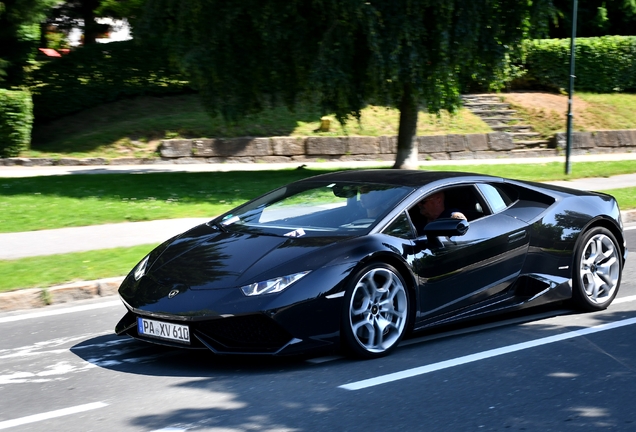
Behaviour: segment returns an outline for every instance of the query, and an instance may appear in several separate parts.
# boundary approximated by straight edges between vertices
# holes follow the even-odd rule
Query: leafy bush
[[[170,66],[167,56],[160,47],[140,45],[133,40],[103,44],[95,44],[78,48],[67,55],[44,63],[31,73],[29,83],[33,96],[35,118],[37,122],[50,120],[91,107],[129,97],[144,95],[159,95],[176,94],[191,91],[188,81],[175,68]]]
[[[603,93],[636,91],[636,37],[609,36],[594,38],[577,38],[575,53],[575,88],[579,91],[585,91]],[[540,87],[554,89],[564,89],[568,87],[570,66],[570,39],[549,39],[528,41],[525,46],[526,57],[523,66],[526,72],[523,78],[515,83],[517,87]]]
[[[27,149],[30,143],[33,120],[33,106],[31,96],[29,92],[19,90],[15,91],[0,89],[0,157],[13,157],[18,156],[21,151]]]

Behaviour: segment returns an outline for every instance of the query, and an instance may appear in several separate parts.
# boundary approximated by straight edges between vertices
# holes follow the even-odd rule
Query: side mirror
[[[443,218],[431,222],[426,225],[422,233],[428,237],[428,238],[440,236],[444,236],[448,237],[455,236],[462,236],[469,230],[469,222],[463,219]]]

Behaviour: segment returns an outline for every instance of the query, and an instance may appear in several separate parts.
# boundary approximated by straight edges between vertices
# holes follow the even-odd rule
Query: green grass
[[[573,131],[619,130],[632,129],[636,128],[636,94],[606,94],[580,93],[576,92],[574,97],[573,108]],[[517,111],[516,116],[522,118],[524,124],[529,124],[546,139],[558,132],[564,132],[566,128],[567,98],[563,95],[563,105],[556,110],[545,107],[532,105],[531,99],[523,105],[512,103],[511,108]],[[502,94],[503,99],[506,100],[506,95]]]
[[[142,221],[186,217],[205,217],[219,214],[258,195],[292,181],[323,172],[306,170],[280,170],[282,171],[247,172],[114,174],[18,178],[0,178],[0,232],[15,232],[131,221]]]
[[[636,94],[605,94],[579,93],[578,96],[588,103],[587,114],[590,118],[581,125],[581,130],[616,130],[633,129],[636,124]]]
[[[219,117],[211,118],[202,108],[197,95],[183,95],[160,98],[156,97],[143,97],[106,104],[42,125],[35,125],[31,149],[22,153],[22,157],[82,157],[156,157],[156,149],[160,139],[181,137],[185,138],[297,136],[369,136],[398,135],[398,110],[374,106],[369,106],[362,110],[361,122],[351,118],[343,128],[332,115],[331,130],[327,132],[319,132],[321,114],[316,106],[301,102],[293,112],[283,106],[270,107],[258,114],[249,115],[237,123],[229,124]],[[461,109],[454,116],[444,112],[437,116],[420,112],[417,134],[421,135],[483,133],[491,131],[485,123],[467,110]]]
[[[618,203],[621,210],[636,209],[636,188],[633,187],[629,188],[624,188],[609,190],[604,192],[609,194],[615,197]]]
[[[111,223],[141,221],[187,217],[210,217],[222,213],[267,191],[296,180],[323,173],[329,170],[308,169],[300,170],[293,169],[274,171],[242,172],[115,174],[18,178],[0,178],[0,232],[16,232]],[[573,162],[570,176],[565,176],[562,163],[493,165],[473,165],[459,166],[445,165],[433,166],[435,170],[472,172],[535,181],[563,180],[586,177],[601,177],[636,172],[636,161],[618,161],[614,162]],[[625,208],[626,203],[620,202],[621,206]]]
[[[0,272],[3,276],[0,280],[0,292],[36,287],[47,287],[75,281],[92,280],[125,275],[131,270],[134,265],[157,245],[153,244],[124,248],[120,248],[55,255],[24,258],[16,260],[0,260]]]

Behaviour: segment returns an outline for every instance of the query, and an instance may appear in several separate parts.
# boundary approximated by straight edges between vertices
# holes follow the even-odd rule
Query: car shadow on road
[[[513,429],[537,430],[558,429],[566,420],[569,425],[591,430],[597,427],[624,426],[631,418],[613,405],[621,395],[611,393],[600,399],[594,390],[599,386],[629,386],[633,384],[633,327],[636,311],[620,305],[607,311],[587,314],[559,308],[545,309],[525,317],[505,317],[416,334],[389,357],[371,361],[342,360],[321,365],[311,364],[298,358],[288,359],[254,356],[217,356],[206,351],[189,351],[162,347],[112,335],[101,336],[84,341],[70,349],[73,353],[99,367],[139,376],[180,377],[185,379],[140,381],[150,389],[160,388],[170,400],[170,404],[133,415],[126,420],[136,430],[174,429],[178,430],[220,428],[227,430],[407,430],[430,420],[433,411],[436,422],[426,430],[446,430],[458,421],[457,412],[461,411],[467,429],[471,418],[479,417],[481,424]],[[447,373],[440,371],[411,378],[420,384],[409,388],[406,381],[355,392],[340,389],[340,384],[409,367],[448,361],[448,355],[471,355],[477,350],[491,349],[502,345],[545,339],[556,334],[568,334],[587,329],[597,330],[597,336],[587,333],[574,344],[551,345],[536,356],[507,354],[485,357],[472,367],[460,362]],[[615,344],[602,333],[605,325],[623,327],[618,336],[625,343]],[[511,409],[482,409],[497,403],[512,404],[511,394],[520,390]],[[392,408],[374,416],[374,406],[387,405]],[[603,359],[603,373],[596,377],[596,362]],[[488,395],[487,401],[475,400],[475,394]],[[131,377],[131,386],[141,382]],[[591,364],[593,373],[583,367]],[[555,320],[544,319],[551,313]],[[576,398],[562,396],[576,393]],[[594,417],[580,413],[594,412]],[[582,363],[574,362],[582,355]]]

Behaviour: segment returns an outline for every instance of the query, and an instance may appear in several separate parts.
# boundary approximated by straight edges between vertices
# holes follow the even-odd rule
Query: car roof
[[[465,180],[488,180],[501,181],[501,178],[478,174],[462,172],[444,171],[410,170],[392,169],[374,169],[370,170],[351,170],[329,173],[315,176],[302,181],[340,181],[389,184],[412,187],[418,187],[433,182],[446,179]]]

